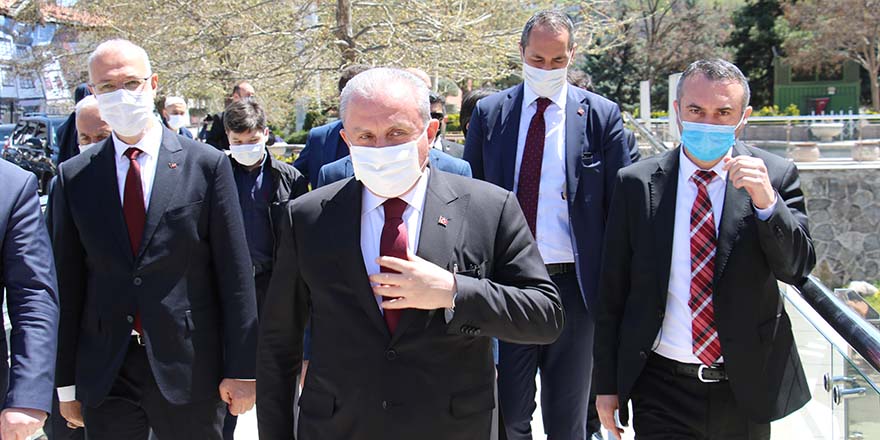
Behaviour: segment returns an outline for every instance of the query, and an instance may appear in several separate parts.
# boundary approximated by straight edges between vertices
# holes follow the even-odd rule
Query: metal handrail
[[[880,372],[880,330],[866,321],[853,310],[841,301],[834,293],[815,277],[811,275],[798,286],[793,286],[810,306],[860,355],[877,371]]]
[[[635,118],[628,112],[622,112],[622,116],[625,122],[634,126],[636,130],[642,138],[646,140],[653,150],[658,154],[660,154],[671,150],[664,143],[657,138],[655,134],[641,123],[641,121]]]

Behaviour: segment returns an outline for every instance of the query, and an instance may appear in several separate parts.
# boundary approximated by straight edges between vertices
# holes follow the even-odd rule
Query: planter
[[[869,141],[860,141],[855,144],[852,149],[852,158],[857,161],[876,161],[880,160],[880,140],[871,140]]]
[[[843,123],[815,123],[810,126],[810,132],[815,136],[819,138],[821,142],[830,142],[836,136],[840,135],[843,131],[844,125]]]
[[[790,142],[787,151],[787,156],[796,162],[814,162],[818,160],[820,156],[820,151],[816,142]]]

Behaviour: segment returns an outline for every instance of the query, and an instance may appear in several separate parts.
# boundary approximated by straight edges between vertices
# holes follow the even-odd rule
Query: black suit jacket
[[[223,119],[225,112],[222,112],[214,115],[212,125],[205,138],[205,142],[219,150],[229,150],[229,143]]]
[[[777,280],[795,285],[808,275],[815,264],[815,254],[808,230],[804,200],[796,168],[793,163],[761,150],[736,144],[733,155],[751,155],[764,160],[773,186],[778,194],[778,202],[770,219],[759,221],[746,189],[736,189],[728,180],[718,234],[713,293],[715,319],[730,384],[739,405],[755,422],[766,422],[780,418],[798,409],[809,400],[809,392],[793,338],[789,318],[782,306]],[[600,280],[601,303],[595,346],[597,394],[618,394],[623,409],[650,353],[664,318],[669,281],[679,166],[679,148],[620,170],[611,209],[605,241],[602,276]]]
[[[260,437],[286,440],[293,437],[293,393],[302,358],[303,328],[310,315],[312,340],[310,364],[299,406],[298,437],[302,440],[362,439],[483,440],[489,437],[495,376],[490,337],[518,343],[546,344],[556,340],[563,323],[561,304],[513,194],[492,185],[432,169],[428,185],[417,255],[451,271],[458,267],[456,304],[452,321],[446,323],[444,310],[405,310],[395,334],[390,334],[378,307],[363,262],[360,241],[362,183],[350,178],[325,186],[300,197],[290,205],[277,253],[276,266],[262,316],[258,351],[257,399]]]
[[[61,315],[57,386],[76,385],[77,399],[92,407],[103,400],[115,379],[130,344],[133,314],[140,312],[151,370],[164,397],[176,405],[216,397],[221,378],[253,378],[255,374],[256,310],[253,275],[232,170],[224,154],[207,145],[187,139],[164,128],[142,244],[137,256],[132,256],[117,183],[113,137],[61,165],[50,205],[49,222],[54,247],[60,288]]]

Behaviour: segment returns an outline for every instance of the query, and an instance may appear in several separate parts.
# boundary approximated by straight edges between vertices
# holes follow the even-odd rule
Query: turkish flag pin
[[[178,164],[175,162],[170,162],[169,164],[168,162],[168,167],[171,169],[176,169]]]
[[[581,108],[578,108],[577,112],[579,116],[583,116],[585,112],[583,107],[579,107]]]
[[[438,220],[438,224],[444,226],[444,227],[448,226],[448,224],[449,220],[443,216],[440,216]]]

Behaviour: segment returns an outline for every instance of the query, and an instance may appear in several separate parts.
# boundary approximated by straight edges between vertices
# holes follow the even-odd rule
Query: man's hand
[[[68,427],[75,429],[84,427],[84,422],[82,414],[82,407],[80,401],[72,400],[74,401],[60,402],[59,407],[61,415],[67,422]]]
[[[618,410],[618,395],[596,395],[596,407],[602,426],[612,434],[616,438],[620,440],[624,431],[623,429],[618,427],[615,421],[614,414],[615,410]]]
[[[43,426],[44,422],[47,417],[47,413],[40,410],[24,408],[6,408],[0,414],[0,440],[25,440]]]
[[[400,273],[381,273],[370,276],[370,281],[378,285],[373,287],[374,295],[392,298],[394,299],[382,302],[383,309],[400,309],[411,308],[429,310],[453,307],[453,298],[455,291],[455,279],[453,274],[440,267],[417,256],[408,251],[406,260],[392,257],[382,256],[375,261],[381,266],[396,271]]]
[[[221,399],[228,404],[229,413],[236,416],[243,414],[252,409],[255,403],[256,390],[255,386],[257,382],[225,378],[222,380],[219,386],[219,390]]]
[[[750,156],[741,155],[736,157],[724,159],[723,169],[728,171],[728,178],[737,189],[745,188],[750,196],[755,207],[759,209],[766,209],[772,206],[776,200],[776,193],[770,181],[765,164],[762,159]]]

